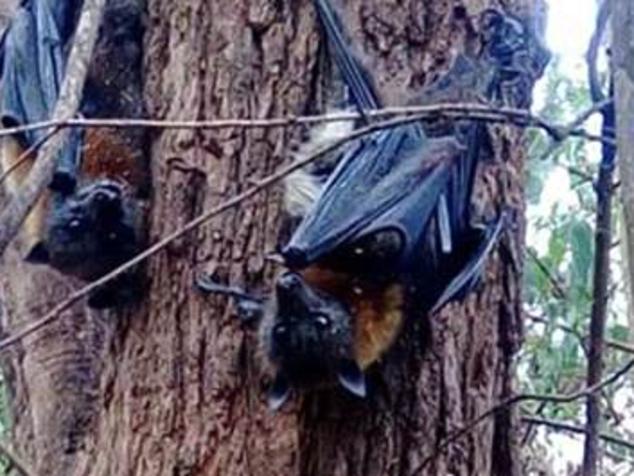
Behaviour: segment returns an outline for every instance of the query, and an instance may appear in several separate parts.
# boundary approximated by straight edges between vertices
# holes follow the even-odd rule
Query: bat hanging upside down
[[[406,316],[435,312],[450,301],[462,299],[477,283],[486,260],[504,228],[505,212],[491,223],[476,227],[471,212],[471,198],[477,166],[487,138],[484,124],[474,121],[456,121],[444,125],[439,135],[437,125],[414,123],[382,130],[350,143],[339,152],[334,169],[325,177],[305,172],[292,175],[285,184],[289,211],[302,219],[281,253],[287,270],[276,279],[271,299],[263,302],[236,289],[217,284],[210,276],[199,277],[197,286],[208,292],[228,293],[236,297],[244,314],[254,316],[262,312],[260,330],[262,343],[277,372],[269,394],[269,404],[275,410],[285,403],[292,387],[309,388],[336,381],[357,397],[366,395],[364,371],[391,347],[402,328]],[[466,95],[477,95],[491,103],[526,108],[533,82],[541,73],[549,57],[518,19],[490,9],[482,17],[485,41],[480,55],[476,58],[458,57],[449,71],[422,94],[423,102],[458,100]],[[329,47],[355,107],[362,113],[380,108],[379,95],[357,59],[351,53],[337,17],[327,0],[315,0],[315,6]],[[330,124],[314,135],[323,143],[346,134],[352,127]],[[320,145],[312,143],[305,150],[315,150]]]
[[[143,149],[144,144],[143,131],[132,129],[91,129],[84,131],[77,128],[70,131],[68,142],[57,157],[57,166],[50,186],[27,217],[20,237],[27,262],[49,265],[63,273],[87,280],[94,280],[131,258],[138,252],[143,238],[141,200],[147,189]],[[1,40],[1,75],[0,112],[3,128],[19,126],[51,119],[64,75],[68,53],[82,4],[81,0],[25,0],[20,6]],[[80,109],[81,116],[96,118],[117,117],[143,118],[141,71],[141,53],[143,0],[109,0],[89,70]],[[37,145],[47,138],[48,131],[33,129],[1,140],[1,171],[13,170],[6,179],[9,196],[24,183],[35,159]],[[128,274],[96,291],[89,299],[89,304],[97,308],[109,307],[135,298],[140,291],[137,279]],[[25,162],[21,156],[30,150]]]

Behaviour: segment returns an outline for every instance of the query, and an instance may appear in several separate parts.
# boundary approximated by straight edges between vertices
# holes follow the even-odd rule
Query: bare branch
[[[603,380],[593,385],[569,394],[555,394],[551,395],[529,394],[523,394],[512,396],[493,406],[474,419],[462,428],[456,431],[451,434],[438,444],[435,452],[423,460],[421,464],[410,473],[413,476],[420,473],[440,452],[444,450],[450,445],[470,432],[481,423],[498,412],[518,403],[526,401],[533,401],[553,403],[569,403],[595,394],[618,380],[634,367],[634,358],[619,369]]]
[[[57,127],[52,130],[43,136],[22,153],[12,165],[5,170],[4,170],[2,175],[0,175],[0,185],[19,167],[29,160],[33,154],[34,154],[54,135],[61,129]]]
[[[384,114],[418,112],[412,115],[374,123],[356,130],[314,154],[256,182],[253,187],[206,212],[150,247],[126,263],[99,279],[79,289],[41,318],[0,342],[0,351],[56,320],[61,312],[102,285],[112,280],[161,250],[174,240],[198,227],[215,216],[241,203],[281,180],[296,170],[314,161],[345,143],[376,131],[419,121],[425,118],[446,114],[464,118],[466,114],[472,114],[471,118],[484,119],[488,117],[508,120],[513,118],[513,123],[526,125],[530,124],[551,131],[558,129],[531,115],[528,111],[507,108],[497,109],[479,105],[459,105],[453,104],[416,107],[412,108],[390,108],[383,110],[366,112],[369,116]],[[359,117],[358,113],[341,113],[318,116],[257,120],[234,119],[214,121],[164,121],[108,119],[104,120],[72,119],[46,123],[47,128],[53,126],[112,127],[200,128],[251,127],[281,127],[296,124],[308,124],[327,121],[342,121]],[[587,139],[603,141],[600,137],[588,135],[583,131],[576,131]],[[1,132],[10,133],[23,132],[25,128],[13,128]],[[474,111],[479,111],[477,118]],[[36,127],[32,125],[25,127]]]
[[[65,76],[61,87],[58,101],[53,112],[53,122],[58,121],[64,122],[76,115],[80,102],[89,64],[97,37],[105,5],[105,0],[86,0],[83,5],[69,58]],[[4,252],[6,248],[18,231],[20,226],[39,197],[51,181],[56,165],[56,158],[58,153],[66,143],[67,137],[67,131],[61,131],[44,144],[27,178],[23,183],[20,191],[14,195],[5,210],[0,215],[0,257]]]
[[[527,247],[526,250],[528,257],[532,259],[540,270],[545,276],[551,284],[553,290],[554,298],[563,300],[567,299],[568,294],[561,284],[559,280],[545,263],[541,259],[531,248]]]
[[[550,135],[553,139],[551,144],[541,156],[540,159],[543,160],[548,159],[557,149],[565,139],[574,134],[574,131],[578,130],[592,115],[601,111],[607,106],[611,104],[611,100],[605,100],[594,104],[586,110],[582,112],[567,125],[560,128],[559,131],[560,136]]]
[[[558,430],[582,434],[587,434],[586,429],[580,426],[574,425],[567,422],[553,420],[532,416],[525,416],[521,418],[522,422],[531,425],[545,425]],[[600,439],[629,449],[634,451],[634,443],[610,434],[604,433],[599,434]]]
[[[585,350],[588,336],[587,335],[583,335],[573,328],[566,325],[552,322],[548,319],[543,317],[527,314],[526,313],[527,318],[534,322],[552,326],[565,332],[574,335],[583,345]],[[628,343],[611,339],[604,339],[604,342],[607,346],[619,351],[634,355],[634,346],[628,344]]]
[[[403,123],[433,118],[471,119],[497,123],[504,123],[521,127],[531,127],[542,129],[552,137],[559,141],[571,136],[583,138],[590,141],[614,143],[613,138],[606,138],[588,132],[578,127],[553,123],[532,114],[528,110],[494,106],[478,103],[449,103],[418,106],[390,107],[364,112],[364,117],[379,119],[402,117]],[[258,119],[218,119],[203,121],[176,121],[153,119],[139,119],[119,118],[99,119],[77,118],[58,119],[13,127],[0,130],[0,137],[22,133],[29,131],[54,127],[115,128],[185,129],[195,129],[206,130],[232,128],[272,128],[355,120],[362,117],[358,112],[341,112],[321,115],[303,116],[289,116],[276,118]],[[594,106],[578,116],[572,123],[580,126],[598,109]]]

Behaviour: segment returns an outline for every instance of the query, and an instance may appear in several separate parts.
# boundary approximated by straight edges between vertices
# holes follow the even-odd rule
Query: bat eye
[[[273,331],[276,336],[281,336],[286,334],[288,329],[286,325],[282,324],[278,324],[274,327]]]
[[[76,234],[81,233],[85,226],[84,227],[84,222],[85,221],[80,218],[75,217],[70,220],[67,225],[67,229],[69,233]]]
[[[315,319],[315,321],[317,325],[320,329],[326,329],[330,326],[331,322],[330,318],[327,315],[323,314],[318,314]]]
[[[112,195],[107,193],[103,191],[99,191],[95,193],[94,198],[95,202],[100,203],[98,204],[106,203],[112,201],[113,197]]]

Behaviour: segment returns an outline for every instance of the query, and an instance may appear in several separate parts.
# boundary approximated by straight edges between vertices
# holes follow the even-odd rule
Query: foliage
[[[526,186],[528,205],[527,250],[524,279],[524,294],[527,331],[519,367],[520,383],[523,391],[547,394],[566,393],[581,388],[584,384],[586,359],[583,346],[592,306],[592,270],[594,247],[594,224],[596,201],[593,179],[597,174],[597,164],[600,156],[598,148],[579,140],[568,140],[544,160],[544,155],[550,148],[550,139],[541,132],[532,131],[527,134],[529,157]],[[536,113],[558,122],[569,120],[590,106],[585,78],[577,80],[562,75],[554,60],[543,81],[543,104]],[[620,341],[627,339],[627,329],[622,314],[616,308],[624,306],[624,289],[615,279],[611,302],[612,310],[608,324],[608,337]],[[546,418],[569,421],[581,425],[585,419],[581,401],[567,405],[544,405],[529,410]],[[627,433],[617,425],[619,417],[612,402],[618,389],[612,388],[605,391],[607,430],[627,439]],[[625,356],[610,350],[606,364],[606,371],[618,366]],[[614,445],[606,445],[614,458],[618,455],[625,459],[634,457],[621,447]],[[612,255],[616,266],[621,258],[619,247],[614,246]]]

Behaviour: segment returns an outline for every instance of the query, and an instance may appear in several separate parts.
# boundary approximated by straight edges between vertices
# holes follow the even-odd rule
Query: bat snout
[[[94,203],[102,204],[106,205],[114,203],[121,203],[121,197],[119,193],[115,191],[105,189],[96,191],[93,197]]]
[[[292,292],[300,289],[303,285],[301,278],[297,274],[293,273],[286,273],[280,277],[277,282],[277,288],[278,292],[285,293]]]
[[[311,305],[315,300],[314,293],[300,275],[292,272],[288,272],[279,277],[276,283],[276,295],[279,314],[283,316],[306,316],[310,311]]]
[[[92,204],[97,216],[104,219],[118,219],[122,214],[122,206],[123,204],[121,194],[112,190],[103,189],[105,190],[99,190],[95,192],[92,198]]]

